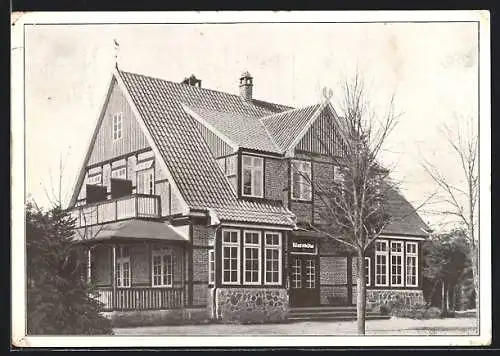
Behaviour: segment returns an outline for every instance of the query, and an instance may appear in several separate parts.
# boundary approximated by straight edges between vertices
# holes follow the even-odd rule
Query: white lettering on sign
[[[309,243],[301,243],[293,242],[292,245],[293,248],[300,248],[313,249],[315,248],[313,244]]]

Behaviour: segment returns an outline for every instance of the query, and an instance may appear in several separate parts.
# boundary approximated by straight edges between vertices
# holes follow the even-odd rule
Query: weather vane
[[[115,63],[115,67],[118,68],[118,58],[119,48],[119,44],[115,38],[114,41],[114,55]]]
[[[322,94],[326,101],[329,101],[333,95],[333,93],[332,89],[325,87],[323,87]]]

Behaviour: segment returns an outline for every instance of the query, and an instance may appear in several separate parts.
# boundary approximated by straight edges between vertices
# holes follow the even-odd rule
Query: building
[[[318,218],[318,203],[310,189],[305,189],[300,175],[295,175],[290,167],[297,165],[310,174],[314,183],[332,178],[338,157],[325,154],[325,149],[314,140],[318,132],[331,137],[332,152],[340,152],[342,143],[334,127],[327,128],[324,120],[340,120],[328,100],[302,108],[294,108],[253,99],[253,77],[246,71],[239,80],[239,96],[202,88],[200,80],[193,76],[176,83],[120,70],[115,68],[100,116],[78,177],[70,207],[77,220],[76,236],[86,249],[89,267],[87,276],[100,290],[100,298],[108,312],[152,317],[179,318],[211,317],[223,320],[280,320],[287,317],[289,307],[328,305],[354,305],[356,300],[356,259],[339,249],[332,241],[304,228],[307,222]],[[411,205],[395,191],[390,203],[392,216],[399,217],[386,228],[367,259],[367,297],[369,305],[383,299],[401,296],[413,302],[422,298],[421,243],[426,237],[425,225]]]

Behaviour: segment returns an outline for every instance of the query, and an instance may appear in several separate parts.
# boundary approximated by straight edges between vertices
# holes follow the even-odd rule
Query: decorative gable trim
[[[160,164],[164,170],[168,180],[174,193],[178,195],[183,206],[183,212],[188,213],[190,209],[185,200],[183,196],[178,188],[176,183],[165,161],[146,126],[142,117],[124,83],[117,69],[115,67],[114,72],[114,76],[117,81],[117,83],[130,106],[132,111],[148,141],[152,149]]]
[[[238,150],[239,146],[222,133],[210,124],[198,114],[192,110],[186,105],[184,103],[180,103],[184,111],[196,120],[201,124],[211,131],[233,149],[233,152],[236,152]]]

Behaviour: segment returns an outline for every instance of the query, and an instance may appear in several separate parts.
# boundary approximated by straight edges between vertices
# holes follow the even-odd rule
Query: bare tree
[[[364,83],[357,72],[354,78],[343,82],[343,90],[344,96],[341,108],[344,115],[338,123],[335,119],[327,120],[327,127],[315,137],[327,155],[339,157],[337,169],[323,179],[314,178],[314,185],[309,174],[301,173],[315,198],[315,204],[322,206],[318,213],[321,217],[310,224],[310,228],[329,238],[338,242],[357,255],[357,334],[365,335],[366,292],[365,269],[365,256],[368,250],[391,221],[388,211],[388,196],[397,189],[396,184],[389,179],[389,169],[382,167],[379,163],[379,157],[384,143],[397,122],[398,115],[394,112],[394,95],[388,102],[387,111],[380,117],[371,110]],[[335,145],[331,144],[334,139]]]
[[[440,193],[439,203],[444,204],[444,209],[434,212],[451,218],[453,223],[457,224],[465,230],[467,239],[470,247],[469,256],[471,261],[476,305],[476,311],[477,317],[479,312],[479,269],[478,265],[479,257],[478,220],[479,183],[478,164],[478,148],[477,121],[471,117],[465,118],[456,116],[456,127],[452,128],[447,125],[442,125],[442,133],[458,163],[462,177],[458,181],[448,176],[434,164],[424,159],[423,167],[436,185]]]

